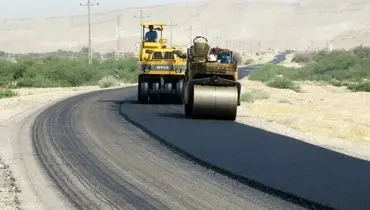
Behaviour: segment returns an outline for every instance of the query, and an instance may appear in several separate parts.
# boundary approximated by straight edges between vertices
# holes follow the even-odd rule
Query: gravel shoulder
[[[50,105],[71,96],[101,89],[97,86],[86,86],[88,87],[66,88],[25,88],[13,90],[19,94],[15,97],[2,99],[0,101],[0,164],[0,209],[70,209],[69,205],[63,201],[63,197],[55,191],[53,185],[41,170],[38,162],[33,150],[31,134],[31,127],[34,119],[40,112]]]
[[[362,159],[370,160],[370,93],[359,92],[355,93],[342,88],[308,82],[303,82],[300,84],[303,90],[302,94],[293,91],[268,87],[261,82],[251,81],[245,78],[241,80],[244,91],[253,95],[254,100],[242,103],[238,110],[237,122],[257,127],[273,132],[296,138],[306,142]]]

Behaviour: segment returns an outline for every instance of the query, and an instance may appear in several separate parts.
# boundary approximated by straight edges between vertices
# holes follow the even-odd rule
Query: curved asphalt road
[[[121,114],[147,132],[166,142],[172,146],[205,163],[210,165],[219,171],[233,174],[235,178],[261,189],[265,190],[280,197],[313,206],[320,209],[347,209],[366,210],[370,209],[370,162],[348,156],[303,142],[298,140],[234,122],[211,120],[196,120],[184,118],[183,106],[167,105],[138,105],[132,97],[131,100],[124,100],[121,109]]]
[[[192,120],[183,118],[182,106],[170,105],[135,105],[136,88],[121,89],[101,91],[77,96],[61,102],[49,108],[38,117],[33,128],[35,149],[45,169],[65,194],[77,207],[85,209],[111,208],[118,209],[295,209],[302,208],[285,200],[312,208],[329,208],[322,203],[338,209],[369,209],[370,181],[370,166],[368,162],[353,158],[320,148],[283,136],[270,133],[233,122],[208,120]],[[232,176],[241,182],[236,182],[224,176],[201,167],[186,159],[188,157],[224,173],[232,171]],[[130,123],[135,124],[156,138],[150,137]],[[176,152],[171,151],[160,142],[172,146]]]
[[[45,169],[54,180],[57,185],[77,208],[84,209],[227,209],[304,209],[296,205],[238,182],[200,166],[188,160],[180,154],[172,151],[166,146],[146,134],[127,121],[119,112],[122,106],[120,102],[136,93],[136,87],[130,88],[100,91],[77,96],[68,99],[54,105],[42,113],[37,119],[33,128],[35,149]],[[191,134],[196,134],[197,130],[190,130],[185,127],[175,135],[184,136]],[[162,123],[162,128],[167,127],[168,132],[173,134],[173,126],[171,122],[174,118],[170,117],[168,122]],[[150,109],[144,107],[137,107],[136,111],[146,113]],[[159,110],[166,109],[166,106],[156,108]]]
[[[184,118],[183,107],[172,105],[140,105],[135,103],[134,96],[121,102],[121,114],[129,120],[149,133],[190,156],[205,163],[218,170],[229,174],[257,188],[262,189],[283,198],[321,209],[347,209],[366,210],[370,209],[370,162],[319,147],[291,138],[244,125],[235,122],[211,120],[193,120]],[[248,67],[239,70],[248,73],[255,69]],[[279,62],[279,58],[271,62]]]
[[[76,96],[53,105],[38,116],[33,127],[33,138],[35,150],[45,170],[55,182],[57,186],[77,208],[84,209],[187,209],[305,209],[300,206],[240,183],[190,161],[187,156],[174,152],[127,121],[123,116],[119,115],[122,106],[121,101],[135,94],[137,88],[124,88],[126,89],[100,91]],[[171,125],[165,124],[162,126],[168,126],[171,133]],[[185,129],[180,133],[190,132]]]
[[[256,70],[260,65],[261,64],[257,64],[255,65],[251,65],[243,67],[239,67],[239,71],[238,73],[239,79],[241,79],[248,75],[252,71]],[[286,58],[287,53],[281,53],[277,55],[276,55],[273,60],[272,60],[267,63],[273,64],[277,64],[285,60]]]

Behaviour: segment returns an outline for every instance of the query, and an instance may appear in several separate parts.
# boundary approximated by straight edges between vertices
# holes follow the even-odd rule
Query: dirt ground
[[[247,55],[242,58],[245,60],[252,59],[254,62],[247,64],[250,65],[254,65],[266,63],[272,60],[278,53],[270,52],[266,52],[260,55],[252,54]]]
[[[315,84],[308,82],[304,82],[300,83],[303,93],[298,93],[291,90],[278,89],[268,87],[261,82],[251,81],[245,77],[242,81],[244,91],[249,93],[253,99],[248,102],[244,102],[238,109],[238,114],[237,121],[241,123],[247,124],[285,135],[300,139],[309,143],[321,146],[353,156],[365,159],[370,160],[370,93],[359,92],[355,93],[343,88],[320,84]]]
[[[0,209],[47,209],[62,208],[58,195],[50,195],[54,193],[51,188],[51,183],[47,182],[37,165],[36,156],[33,154],[31,138],[28,132],[32,124],[32,119],[44,108],[53,103],[66,97],[101,89],[97,86],[87,86],[89,87],[65,88],[25,88],[13,90],[19,95],[11,98],[0,99],[0,195]]]

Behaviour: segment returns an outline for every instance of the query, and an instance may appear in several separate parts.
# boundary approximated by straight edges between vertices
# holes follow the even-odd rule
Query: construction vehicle
[[[181,49],[175,48],[169,48],[166,46],[167,40],[163,38],[163,31],[165,23],[147,22],[148,23],[141,23],[143,35],[139,49],[139,59],[140,63],[139,68],[140,73],[138,77],[138,102],[144,104],[159,100],[166,98],[170,101],[178,103],[182,103],[186,63],[186,55],[185,60],[181,52]],[[154,41],[145,41],[145,34],[150,25],[155,31],[159,32],[158,40]]]
[[[193,39],[193,44],[188,48],[187,67],[185,72],[184,99],[185,116],[193,118],[211,118],[231,120],[235,120],[237,112],[237,108],[240,104],[240,96],[241,86],[239,82],[237,82],[238,77],[237,64],[236,60],[233,56],[233,52],[227,49],[215,48],[211,48],[206,38],[202,36],[198,36]]]

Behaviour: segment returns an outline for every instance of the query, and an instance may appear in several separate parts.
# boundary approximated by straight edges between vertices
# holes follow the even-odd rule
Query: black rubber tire
[[[191,112],[189,104],[184,104],[185,114],[186,117],[190,117],[191,116]]]
[[[176,94],[177,102],[180,104],[184,103],[183,102],[184,86],[184,81],[183,79],[179,79],[181,80],[177,81],[176,86]]]
[[[142,81],[144,80],[140,81],[139,80],[138,91],[138,102],[141,104],[145,104],[149,103],[149,85],[147,81]]]
[[[160,85],[159,84],[158,82],[154,82],[156,83],[152,83],[152,87],[153,85],[152,89],[154,90],[158,90]]]
[[[193,88],[191,87],[186,87],[188,92],[187,101],[187,102],[186,104],[184,100],[184,104],[185,116],[191,118],[192,118],[192,113],[193,99],[192,101],[193,93]],[[184,90],[185,92],[185,89]]]
[[[141,81],[139,77],[138,82],[137,97],[137,101],[140,105],[142,102],[142,98],[140,90],[141,88]]]

